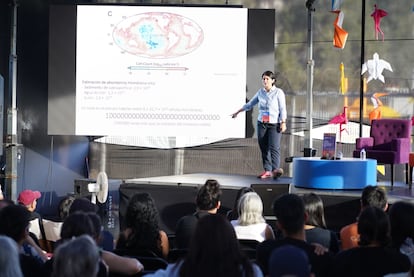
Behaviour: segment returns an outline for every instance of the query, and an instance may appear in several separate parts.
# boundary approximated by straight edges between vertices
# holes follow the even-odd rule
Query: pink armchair
[[[370,137],[356,138],[356,148],[353,152],[353,157],[360,157],[360,150],[365,149],[367,158],[376,159],[378,164],[389,164],[391,168],[391,186],[394,186],[394,164],[406,164],[406,181],[408,184],[408,171],[409,155],[411,148],[411,120],[399,119],[376,119],[378,120],[373,120],[371,124]]]

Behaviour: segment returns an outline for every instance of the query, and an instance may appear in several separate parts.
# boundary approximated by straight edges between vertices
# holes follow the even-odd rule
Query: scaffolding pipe
[[[362,0],[362,4],[361,27],[361,39],[360,60],[360,68],[362,74],[362,72],[362,65],[364,64],[365,54],[365,15],[366,1]],[[364,102],[364,80],[363,76],[361,73],[360,76],[360,106],[359,113],[360,111],[359,124],[359,137],[363,137],[363,132]]]
[[[17,107],[16,103],[17,73],[17,52],[16,48],[17,32],[17,9],[18,5],[17,0],[12,0],[11,7],[12,11],[11,15],[11,33],[9,69],[9,78],[10,82],[9,87],[9,100],[12,105],[8,108],[7,119],[7,127],[6,150],[6,167],[5,171],[6,193],[6,197],[14,201],[17,201],[17,156],[18,152],[17,133]]]
[[[307,113],[306,120],[306,125],[307,127],[305,131],[305,148],[311,149],[313,146],[313,138],[312,134],[313,124],[313,83],[314,71],[313,48],[313,13],[315,10],[313,7],[314,0],[309,0],[305,3],[308,11],[307,22],[307,84],[307,104],[306,109]]]

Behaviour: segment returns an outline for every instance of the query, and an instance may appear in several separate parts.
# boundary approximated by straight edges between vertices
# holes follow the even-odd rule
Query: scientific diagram
[[[147,12],[128,17],[116,25],[113,31],[112,36],[115,44],[123,50],[129,53],[140,57],[147,58],[163,59],[179,57],[190,53],[197,49],[202,43],[204,39],[204,33],[200,26],[192,20],[181,15],[167,12]]]

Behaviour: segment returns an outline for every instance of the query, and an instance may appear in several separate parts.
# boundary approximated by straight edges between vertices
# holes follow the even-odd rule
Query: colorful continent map
[[[138,56],[148,58],[172,58],[186,55],[194,51],[202,44],[204,37],[203,31],[197,23],[183,16],[177,14],[164,12],[148,12],[129,17],[118,24],[113,31],[113,39],[116,45],[128,53]]]

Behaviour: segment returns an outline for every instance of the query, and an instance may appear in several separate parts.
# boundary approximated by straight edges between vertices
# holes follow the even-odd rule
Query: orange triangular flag
[[[333,43],[334,47],[343,49],[345,46],[348,35],[348,32],[343,29],[342,26],[344,15],[342,11],[332,11],[333,13],[337,13],[337,17],[333,25],[334,25],[334,32]]]

